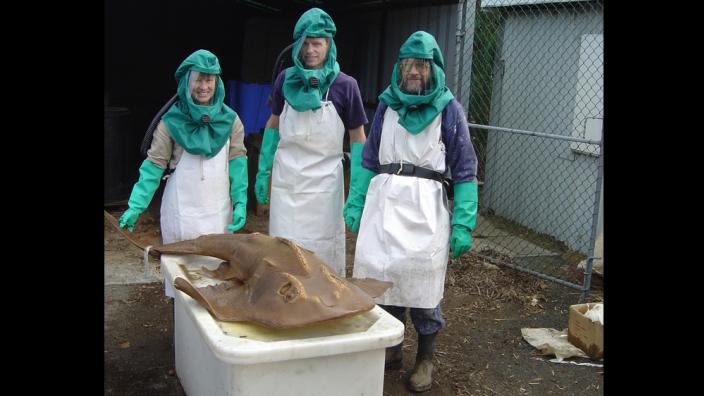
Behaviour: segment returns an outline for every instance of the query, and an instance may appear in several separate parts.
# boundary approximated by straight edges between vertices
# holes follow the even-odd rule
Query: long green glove
[[[274,155],[277,148],[280,137],[278,129],[269,128],[265,128],[259,159],[258,168],[255,184],[255,197],[260,204],[269,204],[269,197],[268,190],[271,173],[271,169],[273,165]]]
[[[450,242],[450,246],[453,258],[459,257],[465,253],[471,248],[472,242],[470,233],[474,228],[476,224],[478,193],[477,184],[472,182],[454,183],[454,212],[452,218],[452,230]]]
[[[159,186],[161,177],[165,170],[158,167],[146,158],[139,169],[140,177],[134,186],[128,202],[128,208],[120,218],[120,228],[128,227],[128,231],[132,232],[135,224],[140,214],[144,212],[150,203],[153,196]]]
[[[233,223],[227,226],[227,230],[234,232],[240,230],[244,225],[246,221],[247,201],[248,173],[248,165],[246,156],[240,156],[229,161],[229,170],[230,194],[233,206]]]
[[[367,192],[370,181],[377,174],[361,166],[361,156],[363,148],[363,143],[351,143],[351,154],[350,185],[348,198],[343,210],[343,216],[345,222],[352,232],[358,232]]]

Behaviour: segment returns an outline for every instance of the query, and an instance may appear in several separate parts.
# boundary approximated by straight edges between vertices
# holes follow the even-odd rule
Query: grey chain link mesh
[[[479,218],[473,234],[472,254],[480,255],[498,264],[527,272],[581,290],[583,299],[589,291],[593,264],[600,260],[601,252],[594,249],[596,239],[601,237],[602,143],[603,97],[603,1],[484,0],[459,2],[455,95],[467,110],[470,130],[479,161]]]

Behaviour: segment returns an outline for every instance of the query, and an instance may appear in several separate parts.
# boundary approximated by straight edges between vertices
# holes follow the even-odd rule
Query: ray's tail
[[[135,235],[129,233],[124,229],[119,226],[119,221],[113,216],[104,209],[104,217],[106,221],[110,224],[128,241],[140,249],[145,250],[147,246],[156,245],[161,243],[155,239],[153,240],[145,240],[135,237]],[[150,248],[150,253],[154,254],[151,250]]]

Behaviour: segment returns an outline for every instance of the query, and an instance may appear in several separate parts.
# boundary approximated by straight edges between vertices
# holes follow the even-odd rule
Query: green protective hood
[[[285,79],[283,86],[283,94],[286,100],[298,112],[321,108],[321,96],[335,80],[340,71],[340,67],[336,60],[336,46],[333,38],[336,32],[336,27],[330,16],[320,8],[312,8],[304,13],[299,19],[295,26],[293,36],[295,43],[292,52],[294,65],[286,70]],[[330,39],[330,43],[325,61],[321,69],[306,69],[299,58],[298,55],[306,37],[324,37]],[[319,82],[317,88],[311,85],[310,80],[313,76]]]
[[[399,113],[399,123],[412,134],[418,134],[439,114],[454,97],[445,84],[444,60],[437,43],[432,35],[423,31],[417,31],[410,36],[400,49],[398,58],[393,68],[391,83],[378,99]],[[431,76],[433,80],[433,88],[425,95],[412,95],[404,93],[397,84],[399,80],[399,66],[400,60],[405,58],[416,58],[432,60],[432,67]]]
[[[231,132],[233,123],[237,116],[236,112],[224,104],[225,90],[224,85],[220,77],[221,70],[217,56],[206,50],[198,50],[186,58],[178,68],[175,74],[175,78],[178,83],[177,93],[179,98],[162,118],[173,139],[189,153],[195,155],[202,155],[210,159],[219,152],[226,142]],[[191,71],[195,71],[217,75],[217,82],[212,105],[197,105],[192,99],[189,88],[189,76]],[[210,120],[206,122],[201,119],[205,115]]]

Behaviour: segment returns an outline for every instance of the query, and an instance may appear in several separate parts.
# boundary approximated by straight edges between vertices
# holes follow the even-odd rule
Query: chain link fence
[[[455,95],[467,110],[472,140],[478,155],[480,188],[478,221],[474,233],[473,252],[494,262],[581,290],[583,300],[588,295],[594,263],[601,264],[601,252],[595,252],[595,241],[601,236],[603,81],[603,1],[465,0],[459,2]]]

